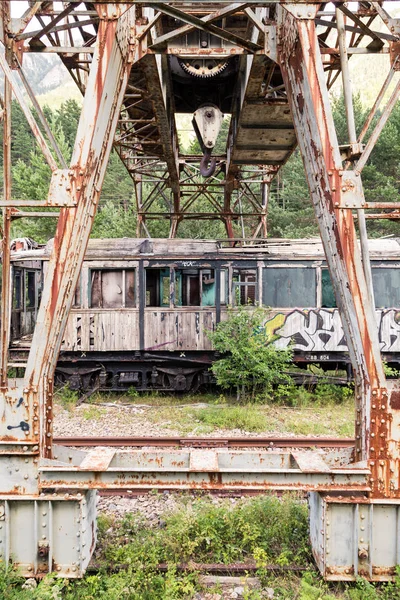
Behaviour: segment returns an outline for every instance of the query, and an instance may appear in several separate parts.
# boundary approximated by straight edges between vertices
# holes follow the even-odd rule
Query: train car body
[[[279,348],[292,347],[296,364],[318,363],[330,368],[349,364],[346,342],[320,240],[269,240],[260,245],[228,247],[219,242],[207,240],[129,239],[90,240],[66,330],[56,373],[59,382],[69,381],[72,388],[117,390],[132,387],[142,390],[153,389],[183,391],[194,390],[211,379],[209,368],[216,356],[208,335],[227,315],[229,307],[261,305],[268,308],[265,326],[274,337],[274,344]],[[387,363],[400,363],[400,245],[397,239],[369,240],[378,330],[382,352]],[[12,252],[13,302],[10,356],[14,368],[23,363],[33,329],[43,280],[52,246],[50,241],[45,247],[36,249],[20,248]]]

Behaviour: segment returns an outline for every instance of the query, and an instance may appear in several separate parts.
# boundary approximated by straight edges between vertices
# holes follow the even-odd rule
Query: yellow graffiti
[[[272,337],[275,334],[276,330],[280,328],[284,323],[286,318],[286,314],[278,313],[271,319],[265,323],[265,329],[268,337]]]

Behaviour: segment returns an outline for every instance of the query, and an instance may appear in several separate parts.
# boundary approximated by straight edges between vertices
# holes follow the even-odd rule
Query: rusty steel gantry
[[[26,1],[23,15],[12,16],[13,0],[0,5],[0,66],[4,76],[2,99],[4,196],[0,203],[3,212],[0,380],[0,557],[17,564],[26,576],[40,576],[52,570],[68,577],[82,577],[95,545],[95,502],[97,489],[118,488],[234,489],[239,483],[255,490],[298,489],[310,491],[310,530],[314,556],[326,579],[352,580],[360,574],[371,580],[390,579],[400,558],[400,388],[385,380],[375,321],[365,222],[367,209],[399,209],[400,203],[365,202],[361,172],[399,95],[400,20],[391,16],[391,2],[361,1],[352,5],[280,0],[237,2],[136,0],[93,2]],[[265,236],[269,185],[298,142],[354,370],[356,439],[353,450],[334,453],[208,450],[118,451],[103,448],[86,453],[53,445],[53,376],[71,304],[96,211],[108,159],[113,145],[134,181],[140,234],[150,217],[169,218],[173,236],[184,218],[218,218],[224,221],[229,238],[233,237],[232,221],[243,216],[240,198],[245,195],[257,221],[253,236]],[[46,216],[48,207],[59,209],[55,238],[24,378],[8,377],[8,351],[11,307],[10,232],[12,218]],[[56,52],[83,94],[83,106],[70,165],[66,163],[24,74],[24,54]],[[41,201],[13,199],[11,181],[11,98],[16,98],[53,173],[48,196]],[[232,115],[225,154],[215,156],[215,173],[206,178],[199,177],[199,157],[181,155],[174,114],[192,112],[207,102]],[[348,61],[355,54],[386,55],[387,77],[362,131],[356,133]],[[338,147],[328,90],[341,76],[348,124],[348,145]],[[189,212],[197,197],[208,199],[212,211],[200,214]],[[163,199],[165,212],[151,213],[154,199]],[[359,241],[354,224],[355,212],[358,219]],[[37,208],[35,212],[23,212],[24,207]],[[363,141],[372,123],[372,133]]]

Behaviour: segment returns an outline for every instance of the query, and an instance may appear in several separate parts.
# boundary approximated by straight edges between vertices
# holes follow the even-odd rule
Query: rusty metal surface
[[[311,517],[310,525],[314,557],[321,572],[328,581],[354,581],[360,576],[372,581],[386,581],[394,577],[399,559],[398,518],[400,507],[399,501],[372,499],[364,495],[337,495],[313,493],[310,495]]]
[[[255,437],[212,438],[206,437],[111,437],[53,437],[54,444],[59,444],[64,446],[83,447],[99,446],[126,447],[142,447],[146,446],[153,447],[157,446],[168,447],[203,447],[207,448],[214,447],[258,447],[262,448],[303,447],[312,448],[316,447],[321,448],[352,448],[354,445],[354,440],[350,438],[308,437],[269,437],[265,438]]]
[[[252,490],[294,490],[301,489],[311,491],[369,491],[369,471],[364,464],[349,464],[349,453],[344,450],[340,453],[320,452],[318,460],[312,452],[295,453],[282,451],[210,449],[154,450],[150,449],[109,451],[104,460],[108,463],[107,467],[99,466],[102,461],[98,448],[91,453],[59,447],[56,461],[42,459],[39,464],[39,486],[41,490],[56,489],[123,489],[140,488],[145,490],[154,488],[219,490],[241,488]],[[317,464],[324,463],[324,469],[317,468]]]

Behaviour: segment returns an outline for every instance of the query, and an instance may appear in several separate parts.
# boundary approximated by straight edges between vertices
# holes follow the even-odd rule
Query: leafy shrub
[[[272,344],[273,338],[268,333],[263,325],[267,314],[266,310],[260,307],[250,310],[245,307],[240,307],[234,310],[229,308],[227,320],[220,322],[214,332],[210,332],[209,336],[216,350],[224,355],[212,365],[212,370],[218,383],[223,389],[236,388],[238,400],[244,400],[249,392],[252,402],[256,399],[257,392],[261,392],[268,396],[272,391],[275,382],[290,383],[290,377],[285,373],[285,369],[292,359],[292,352],[288,350],[279,350]]]

